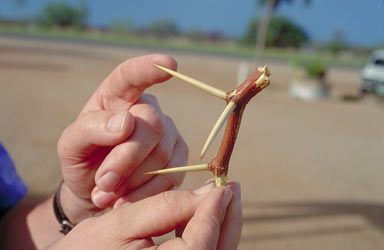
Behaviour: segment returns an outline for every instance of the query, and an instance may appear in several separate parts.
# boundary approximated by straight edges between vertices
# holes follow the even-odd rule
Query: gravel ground
[[[359,69],[330,69],[327,79],[331,87],[331,95],[328,100],[304,102],[291,99],[288,94],[289,82],[293,75],[291,68],[286,63],[268,62],[272,73],[272,84],[247,106],[237,144],[231,161],[230,178],[241,182],[244,210],[244,224],[242,240],[239,249],[286,250],[374,250],[384,249],[384,108],[373,99],[344,101],[343,97],[356,95],[359,78]],[[111,47],[104,46],[0,37],[0,140],[9,150],[16,163],[21,174],[28,184],[32,195],[46,195],[52,192],[61,180],[59,165],[56,154],[56,144],[62,130],[75,119],[80,109],[99,84],[117,64],[127,58],[161,51]],[[224,107],[224,103],[177,80],[171,80],[164,84],[155,86],[148,91],[158,97],[164,111],[172,117],[190,147],[190,164],[199,164],[199,153],[203,143],[215,121]],[[235,58],[167,51],[179,62],[179,71],[226,90],[235,89],[238,68],[242,60]],[[182,188],[195,188],[211,177],[210,173],[192,173],[187,175]],[[218,144],[218,139],[208,152],[206,159],[213,157]]]

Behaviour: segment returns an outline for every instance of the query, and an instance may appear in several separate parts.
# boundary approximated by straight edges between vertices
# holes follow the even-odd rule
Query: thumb
[[[135,123],[134,117],[127,111],[94,111],[79,116],[76,121],[66,128],[63,132],[59,140],[57,149],[59,158],[63,166],[72,165],[83,162],[85,158],[101,147],[113,146],[118,144],[128,138],[133,131]]]
[[[177,65],[176,61],[172,57],[160,54],[153,54],[155,55],[150,55],[132,58],[125,61],[112,71],[112,72],[103,82],[85,106],[82,111],[84,113],[94,110],[106,109],[107,110],[125,110],[129,109],[131,105],[137,101],[145,89],[157,83],[163,82],[171,78],[171,76],[155,67],[153,64],[158,64],[176,71]]]
[[[176,190],[164,192],[129,205],[123,206],[113,210],[103,216],[108,221],[115,227],[118,225],[121,240],[132,240],[139,239],[161,235],[170,232],[179,226],[184,225],[188,222],[195,212],[199,204],[209,193],[208,193],[213,187],[213,183],[210,183],[194,191],[180,191]]]
[[[182,238],[186,244],[192,249],[217,249],[222,224],[226,215],[227,209],[232,197],[232,190],[228,187],[216,187],[200,203],[192,218],[188,223],[183,233]],[[169,247],[166,245],[162,245],[166,249]]]
[[[232,192],[230,188],[226,187],[218,187],[209,192],[213,183],[209,183],[198,191],[193,192],[189,191],[168,191],[127,206],[120,207],[103,216],[105,220],[111,223],[111,227],[117,228],[116,233],[119,241],[127,242],[131,242],[138,239],[147,239],[154,236],[159,236],[169,232],[175,229],[179,226],[187,224],[182,239],[175,238],[162,244],[158,249],[216,249],[220,232],[220,228],[225,216],[227,207],[232,197]]]

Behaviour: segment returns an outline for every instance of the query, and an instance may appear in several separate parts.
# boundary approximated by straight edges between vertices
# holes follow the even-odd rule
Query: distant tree
[[[151,27],[149,28],[149,32],[155,36],[161,38],[165,38],[174,37],[178,35],[179,35],[180,32],[178,27],[172,20],[164,19],[159,19],[161,20],[156,20],[156,21],[152,23]]]
[[[261,62],[263,63],[264,59],[264,52],[266,43],[267,33],[270,23],[272,17],[275,11],[283,2],[291,3],[295,0],[255,0],[257,4],[264,6],[266,5],[266,10],[264,16],[262,20],[259,24],[258,32],[257,33],[257,37],[256,50],[260,55]],[[308,4],[312,1],[310,0],[302,0],[307,4]]]
[[[248,26],[245,32],[241,38],[240,41],[241,44],[249,46],[255,46],[255,45],[257,41],[257,37],[258,29],[260,25],[260,19],[253,18],[248,24]]]
[[[343,31],[338,29],[333,32],[333,33],[331,41],[326,45],[326,49],[332,53],[335,54],[337,54],[344,50],[348,49],[348,46],[345,40]]]
[[[209,31],[206,35],[207,39],[212,42],[220,42],[218,41],[223,40],[224,36],[223,32],[220,30],[211,30],[213,31]]]
[[[125,34],[133,32],[133,22],[130,20],[119,20],[112,22],[110,26],[110,30],[114,33],[121,34]]]
[[[304,43],[308,41],[308,35],[298,26],[285,17],[273,17],[270,22],[270,26],[267,35],[266,33],[265,43],[267,46],[284,48],[282,47],[290,47],[297,48],[304,44]],[[249,24],[248,28],[241,41],[244,45],[252,45],[256,43],[257,37],[258,29],[260,21],[254,18]]]
[[[86,24],[86,20],[87,12],[86,7],[84,1],[80,1],[78,7],[73,7],[68,4],[64,2],[60,2],[50,3],[46,4],[40,13],[38,17],[38,21],[40,25],[47,26],[55,26],[63,28],[72,27],[84,28]]]
[[[307,35],[305,31],[303,31],[300,27],[296,25],[288,19],[283,17],[276,17],[271,20],[269,30],[267,36],[266,42],[267,46],[280,47],[291,47],[298,48],[309,40]]]
[[[193,29],[189,31],[188,31],[184,34],[189,40],[197,42],[204,40],[206,36],[204,33],[197,29]]]

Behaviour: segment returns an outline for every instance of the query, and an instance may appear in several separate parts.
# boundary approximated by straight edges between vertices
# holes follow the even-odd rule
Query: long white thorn
[[[156,64],[153,65],[171,75],[176,77],[190,84],[207,92],[215,96],[225,100],[227,96],[226,92],[211,86],[207,84],[192,78],[167,68]]]
[[[203,147],[202,151],[200,155],[200,159],[202,159],[207,151],[209,147],[225,122],[236,107],[236,104],[233,102],[229,102],[220,116],[217,121],[209,135]]]
[[[201,164],[197,165],[193,165],[189,166],[178,167],[163,169],[146,173],[147,174],[168,174],[172,173],[189,172],[207,171],[209,170],[208,165],[209,164]]]

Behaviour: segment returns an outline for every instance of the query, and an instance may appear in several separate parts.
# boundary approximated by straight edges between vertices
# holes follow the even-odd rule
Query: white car
[[[374,51],[368,60],[361,73],[362,79],[360,89],[362,93],[371,92],[384,96],[384,49],[382,50],[378,50]]]

